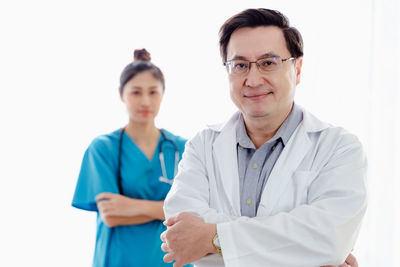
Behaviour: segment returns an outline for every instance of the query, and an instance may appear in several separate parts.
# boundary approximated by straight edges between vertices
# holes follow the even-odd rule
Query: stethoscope
[[[174,178],[177,172],[179,160],[179,152],[178,147],[174,141],[166,137],[165,133],[161,130],[160,130],[163,140],[161,141],[160,148],[159,157],[161,165],[162,172],[162,176],[158,178],[160,182],[163,182],[172,185],[173,183],[173,178]],[[172,178],[172,179],[168,179],[165,162],[163,150],[163,145],[165,142],[169,142],[174,146],[175,152],[174,174]],[[121,165],[122,143],[122,138],[125,131],[124,127],[120,131],[119,140],[119,144],[118,165],[118,172],[117,177],[118,181],[118,185],[120,192],[120,194],[123,194],[121,182]]]

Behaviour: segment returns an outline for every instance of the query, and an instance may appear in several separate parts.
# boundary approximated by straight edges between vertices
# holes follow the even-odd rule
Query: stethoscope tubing
[[[160,182],[164,182],[172,185],[173,183],[173,179],[168,179],[168,175],[167,175],[165,162],[164,155],[163,151],[160,151],[159,156],[160,161],[161,165],[162,173],[163,174],[159,179]],[[174,144],[175,146],[175,155],[174,168],[174,172],[173,176],[174,178],[177,172],[179,159],[179,152],[175,144],[172,140],[166,139],[164,134],[164,140],[163,142],[167,140]],[[161,150],[162,148],[162,143],[161,145]]]
[[[160,182],[163,182],[171,185],[173,184],[173,180],[177,172],[179,160],[179,151],[177,146],[175,142],[172,140],[166,137],[165,133],[161,130],[160,129],[161,134],[163,137],[163,139],[160,145],[160,149],[159,156],[161,167],[162,172],[162,176],[158,178]],[[165,142],[169,142],[173,144],[175,150],[174,173],[172,179],[168,179],[168,177],[166,169],[165,161],[163,149],[163,143]],[[120,131],[118,162],[118,174],[117,172],[118,185],[120,192],[120,194],[123,194],[121,178],[121,162],[122,144],[122,140],[123,134],[126,130],[122,127]]]

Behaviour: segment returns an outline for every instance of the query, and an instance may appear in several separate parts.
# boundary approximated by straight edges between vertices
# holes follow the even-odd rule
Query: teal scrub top
[[[99,214],[95,199],[96,195],[103,192],[119,193],[117,180],[119,151],[120,129],[109,134],[100,136],[94,139],[86,151],[83,160],[72,203],[77,208],[97,212],[97,229],[95,251],[93,262],[93,267],[134,266],[172,266],[172,263],[166,263],[162,260],[165,253],[161,250],[160,234],[166,229],[161,220],[157,220],[139,225],[119,226],[111,228],[104,224]],[[175,147],[172,142],[174,142],[179,152],[179,159],[181,159],[186,140],[162,129],[168,141],[161,135],[151,161],[146,156],[125,132],[122,136],[121,169],[121,184],[124,195],[133,198],[157,201],[164,200],[172,185],[159,181],[162,172],[159,154],[161,150],[164,154],[164,158],[168,179],[172,179],[174,175],[175,157]]]

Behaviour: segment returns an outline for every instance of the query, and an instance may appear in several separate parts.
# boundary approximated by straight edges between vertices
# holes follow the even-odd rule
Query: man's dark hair
[[[221,56],[224,62],[227,60],[227,47],[233,32],[238,29],[246,27],[254,28],[260,26],[275,26],[280,28],[283,32],[286,42],[287,47],[292,57],[298,57],[303,56],[303,41],[300,33],[295,27],[290,27],[288,18],[281,13],[274,10],[261,8],[257,9],[247,9],[235,15],[226,21],[219,30],[220,42],[219,40]]]

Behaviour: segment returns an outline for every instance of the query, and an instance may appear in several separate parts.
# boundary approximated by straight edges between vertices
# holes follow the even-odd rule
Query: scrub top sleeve
[[[114,158],[118,155],[114,153],[111,147],[103,142],[111,140],[103,140],[95,139],[86,151],[82,163],[80,172],[75,191],[72,203],[74,207],[90,211],[98,211],[95,199],[96,195],[103,192],[119,193],[117,182],[117,164]]]

